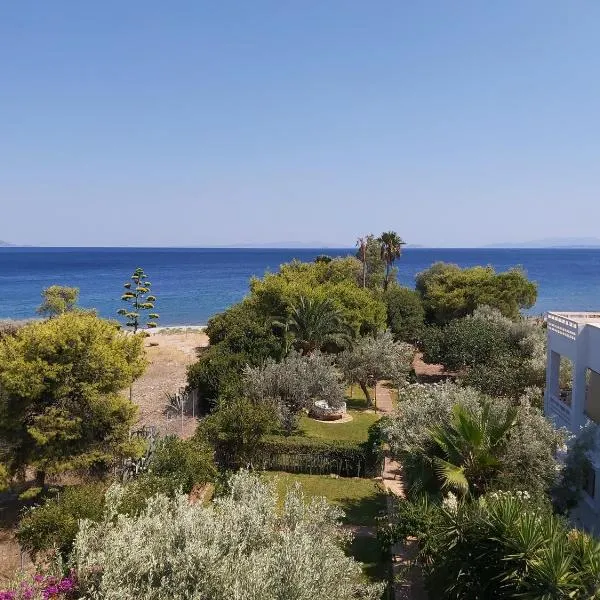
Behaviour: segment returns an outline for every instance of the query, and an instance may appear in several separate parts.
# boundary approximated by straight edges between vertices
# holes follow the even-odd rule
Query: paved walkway
[[[415,541],[409,539],[406,543],[397,545],[393,550],[395,558],[393,565],[394,575],[402,575],[402,582],[395,585],[395,600],[427,600],[427,595],[425,591],[421,574],[419,568],[411,565],[417,550]],[[388,513],[393,519],[393,496],[404,498],[405,494],[400,464],[386,455],[382,475],[383,479],[382,483],[388,494]],[[379,383],[376,390],[377,394],[377,411],[386,414],[392,414],[395,408],[390,390],[384,383]]]

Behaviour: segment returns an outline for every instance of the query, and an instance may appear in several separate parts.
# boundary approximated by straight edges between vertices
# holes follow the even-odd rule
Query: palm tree
[[[401,255],[402,247],[405,243],[395,231],[389,231],[381,234],[377,241],[380,243],[381,251],[381,258],[386,262],[386,270],[384,282],[384,290],[387,290],[389,285],[392,268],[394,263]]]
[[[362,282],[363,288],[366,288],[367,263],[366,256],[368,236],[364,236],[358,238],[356,244],[359,249],[358,254],[360,259],[362,263]]]
[[[463,495],[473,494],[477,496],[484,493],[492,479],[499,471],[501,464],[500,458],[508,435],[516,423],[517,411],[513,406],[503,414],[491,411],[491,404],[484,405],[480,414],[457,403],[453,408],[450,421],[432,428],[420,459],[411,464],[409,477],[417,489],[431,487],[440,489],[449,488]]]
[[[334,345],[338,347],[346,347],[351,340],[352,330],[340,312],[328,298],[323,300],[300,297],[298,304],[293,308],[287,322],[287,329],[294,337],[294,345],[301,350],[304,355],[310,354],[314,351],[328,345]]]

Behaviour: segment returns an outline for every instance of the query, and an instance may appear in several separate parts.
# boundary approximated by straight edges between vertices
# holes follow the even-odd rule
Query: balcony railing
[[[548,313],[547,318],[547,324],[548,330],[573,340],[577,339],[578,329],[578,323],[575,321],[567,317],[553,313]]]

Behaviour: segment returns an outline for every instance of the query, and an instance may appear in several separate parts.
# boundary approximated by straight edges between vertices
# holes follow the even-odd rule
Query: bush
[[[452,320],[470,314],[479,306],[485,305],[498,309],[505,317],[518,318],[520,309],[533,307],[537,296],[537,285],[529,280],[521,269],[515,268],[497,274],[492,267],[475,267],[462,269],[457,265],[438,262],[416,276],[416,288],[421,296],[428,321],[437,324],[446,324]]]
[[[419,341],[423,331],[425,312],[419,294],[415,291],[405,287],[393,285],[385,293],[383,297],[387,308],[387,323],[396,340],[411,343]]]
[[[22,548],[31,554],[34,559],[38,554],[55,548],[65,559],[69,554],[79,526],[79,520],[84,518],[96,521],[101,518],[104,504],[104,492],[107,486],[102,483],[67,486],[57,496],[48,500],[42,505],[33,507],[27,510],[21,520],[17,532],[17,538]]]
[[[441,494],[441,478],[432,477],[432,473],[449,472],[451,466],[463,467],[462,473],[475,473],[475,482],[483,472],[488,474],[483,485],[472,487],[470,492],[476,495],[487,489],[523,489],[539,497],[549,491],[556,482],[558,464],[554,454],[565,442],[563,433],[552,426],[536,408],[532,407],[528,396],[523,397],[516,407],[513,401],[502,399],[493,400],[470,388],[463,388],[451,383],[430,385],[411,385],[400,389],[399,410],[381,426],[393,455],[403,466],[409,489],[413,492],[425,490]],[[471,435],[479,429],[470,426],[472,420],[464,418],[450,437],[457,443],[446,445],[447,452],[440,452],[441,428],[446,428],[455,423],[457,406],[474,416],[474,422],[480,417],[485,421],[481,440]],[[497,444],[487,447],[484,442],[495,435],[495,429],[486,430],[486,424],[501,422],[514,409],[514,422]],[[471,449],[458,457],[452,458],[455,451],[463,446]],[[487,408],[489,416],[483,414]]]
[[[372,477],[381,475],[382,467],[382,457],[380,446],[373,442],[359,443],[342,440],[329,440],[297,436],[285,436],[269,435],[256,445],[252,464],[255,469],[283,471],[312,474],[335,474],[345,477]],[[227,451],[226,447],[217,448],[217,460],[225,469],[236,469],[245,465],[236,461]]]
[[[385,528],[382,538],[387,546],[410,537],[414,537],[420,550],[417,560],[422,567],[430,597],[442,600],[458,599],[497,600],[514,598],[539,599],[593,598],[597,592],[600,575],[600,543],[581,531],[574,530],[565,522],[552,515],[547,504],[539,504],[522,492],[490,493],[478,502],[458,504],[450,497],[441,505],[424,502],[414,503],[404,500],[399,501],[395,525]]]
[[[307,501],[299,488],[289,490],[280,511],[275,487],[243,471],[231,478],[227,494],[206,507],[198,503],[192,505],[184,495],[173,500],[157,495],[140,516],[111,518],[112,503],[119,502],[119,487],[109,493],[107,518],[98,524],[85,522],[77,535],[74,559],[83,597],[110,600],[149,598],[155,600],[185,600],[191,598],[269,600],[288,598],[318,600],[377,600],[382,592],[381,586],[364,583],[361,566],[343,553],[348,537],[339,526],[340,510],[330,507],[322,497]]]

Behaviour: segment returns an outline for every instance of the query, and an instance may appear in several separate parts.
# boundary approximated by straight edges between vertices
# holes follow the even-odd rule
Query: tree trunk
[[[37,470],[35,476],[36,487],[40,487],[43,488],[45,484],[46,474],[46,472],[41,470]]]
[[[359,384],[366,398],[367,406],[368,407],[372,406],[372,402],[369,390],[366,382],[365,382],[360,381]]]

